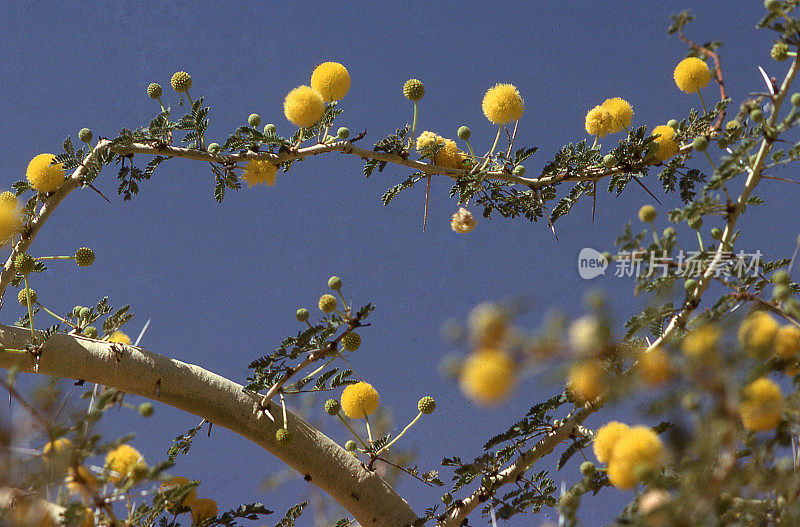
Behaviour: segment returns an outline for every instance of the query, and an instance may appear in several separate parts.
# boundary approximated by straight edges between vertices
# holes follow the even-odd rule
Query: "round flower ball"
[[[323,116],[325,105],[322,95],[316,90],[308,86],[303,85],[296,88],[289,92],[284,101],[284,113],[287,119],[297,126],[307,128],[312,126],[318,122]]]
[[[490,302],[482,302],[474,307],[468,315],[468,325],[470,332],[471,341],[476,345],[480,347],[488,347],[492,348],[500,345],[507,335],[509,327],[509,320],[507,312],[500,305]]]
[[[567,388],[574,398],[583,403],[590,402],[607,392],[608,382],[604,373],[600,367],[594,362],[580,362],[571,367],[568,374]]]
[[[631,428],[620,437],[613,449],[608,465],[608,476],[610,481],[615,487],[623,489],[632,489],[639,480],[642,469],[655,470],[659,465],[663,456],[663,445],[659,437],[650,427],[642,426],[636,426]]]
[[[523,114],[524,110],[524,102],[515,86],[511,84],[497,84],[493,87],[488,89],[482,101],[482,108],[485,115],[490,122],[500,125],[519,120]]]
[[[73,447],[73,443],[67,438],[61,438],[54,441],[48,442],[43,449],[43,458],[45,462],[52,462],[56,458],[65,456]]]
[[[595,135],[600,138],[612,132],[615,126],[613,117],[609,110],[601,106],[596,106],[587,112],[585,119],[585,129],[588,134]]]
[[[26,177],[32,188],[40,192],[48,193],[57,190],[61,185],[64,180],[64,169],[62,163],[52,164],[55,160],[55,155],[44,153],[36,156],[31,160],[27,168]]]
[[[748,354],[755,358],[763,358],[772,352],[773,343],[780,327],[774,318],[764,311],[755,311],[746,317],[740,326],[738,333],[738,338],[740,343]]]
[[[719,329],[710,324],[706,324],[689,332],[684,338],[681,344],[681,349],[684,355],[691,360],[699,362],[707,362],[715,358],[717,346],[720,338],[720,334]]]
[[[85,267],[90,266],[95,260],[95,255],[92,249],[86,247],[82,247],[77,249],[75,255],[76,262],[78,266]]]
[[[746,429],[757,432],[771,430],[777,427],[781,419],[783,397],[780,389],[777,384],[765,377],[761,377],[744,388],[739,410],[743,425]]]
[[[655,220],[657,216],[657,212],[654,206],[650,205],[644,205],[639,209],[638,216],[640,220],[644,223],[651,223]]]
[[[128,335],[121,331],[117,330],[112,333],[108,338],[107,341],[113,343],[119,343],[127,345],[131,345],[132,341]]]
[[[341,397],[341,407],[346,416],[350,418],[355,419],[366,417],[372,414],[377,410],[380,399],[379,395],[372,385],[363,381],[347,386],[344,390]]]
[[[263,183],[270,187],[275,184],[277,172],[277,166],[267,160],[259,159],[251,159],[245,167],[242,177],[247,183],[249,187]]]
[[[775,337],[774,346],[776,355],[782,359],[787,360],[796,358],[800,352],[800,329],[793,325],[786,325],[779,328]]]
[[[708,84],[711,78],[711,74],[708,66],[706,62],[695,57],[688,57],[680,62],[676,67],[674,71],[674,79],[677,86],[680,90],[686,93],[693,93],[697,92]]]
[[[144,465],[144,461],[138,450],[126,444],[122,444],[109,452],[106,457],[106,461],[105,466],[110,472],[108,479],[113,482],[119,482],[124,478],[138,465]]]
[[[213,499],[205,498],[199,498],[191,506],[191,511],[193,524],[196,525],[205,520],[217,516],[218,512],[218,505]]]
[[[318,304],[319,309],[324,313],[328,314],[332,312],[336,309],[337,305],[337,300],[333,295],[329,294],[323,294],[320,298]]]
[[[638,373],[644,382],[652,386],[657,386],[663,384],[671,378],[672,374],[672,368],[668,355],[659,349],[654,349],[650,350],[644,349],[638,354]]]
[[[174,90],[179,93],[186,92],[191,88],[192,84],[192,78],[187,72],[183,71],[179,71],[174,73],[171,79],[171,85]]]
[[[412,101],[418,101],[424,97],[425,91],[424,85],[421,80],[415,79],[409,79],[404,83],[403,90],[403,95],[408,99]]]
[[[326,102],[339,101],[346,95],[349,89],[351,81],[348,70],[341,64],[336,62],[324,62],[316,67],[313,72],[311,78],[311,87],[319,93]]]
[[[506,398],[514,386],[516,374],[514,360],[506,353],[498,349],[490,348],[483,348],[472,354],[464,361],[460,373],[460,386],[465,395],[469,398],[484,406],[496,405]]]
[[[660,125],[653,129],[652,135],[657,136],[654,141],[658,146],[657,150],[653,154],[653,161],[658,162],[666,161],[678,153],[679,147],[678,143],[674,141],[675,131],[672,127],[665,125]]]
[[[603,426],[596,432],[593,444],[593,448],[595,455],[599,462],[606,463],[610,460],[613,450],[620,438],[626,434],[629,430],[629,426],[621,422],[613,421]]]
[[[630,126],[634,113],[630,104],[625,100],[615,96],[614,98],[606,99],[601,106],[607,110],[611,115],[613,125],[608,133],[616,133]]]

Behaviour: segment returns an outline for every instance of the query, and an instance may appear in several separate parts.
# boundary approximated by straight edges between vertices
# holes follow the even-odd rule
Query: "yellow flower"
[[[177,514],[182,509],[191,507],[197,499],[197,491],[196,487],[193,487],[180,503],[167,502],[166,507],[167,511],[173,514]],[[179,476],[175,476],[162,483],[159,488],[159,493],[161,494],[167,491],[189,484],[191,481],[187,478]]]
[[[193,525],[197,525],[204,520],[215,517],[218,513],[218,505],[214,500],[206,498],[196,499],[191,506],[191,510]]]
[[[708,65],[703,61],[695,57],[690,57],[681,61],[676,67],[674,71],[674,79],[678,88],[682,91],[688,93],[694,93],[708,84],[711,78],[711,74]]]
[[[632,489],[640,478],[643,470],[655,470],[660,465],[663,454],[663,445],[659,437],[650,427],[642,426],[636,426],[631,428],[620,437],[613,449],[608,465],[608,476],[610,481],[615,487],[623,489]]]
[[[325,102],[339,101],[346,95],[349,89],[351,81],[348,70],[342,64],[334,62],[326,62],[317,66],[311,76],[311,87],[320,93]]]
[[[62,460],[66,462],[66,457],[71,449],[73,448],[73,443],[67,438],[61,438],[54,441],[48,442],[43,449],[43,460],[46,462],[50,462]]]
[[[800,329],[793,325],[786,325],[779,328],[775,338],[774,345],[776,354],[782,359],[786,360],[795,358],[800,352]]]
[[[81,493],[86,499],[94,494],[98,489],[97,479],[92,475],[86,467],[81,465],[76,468],[70,467],[66,479],[66,486],[69,491],[74,494]]]
[[[679,147],[678,143],[674,141],[675,131],[671,126],[665,125],[661,125],[654,128],[651,135],[659,135],[654,141],[658,146],[658,148],[653,154],[653,163],[662,162],[669,159],[678,153]]]
[[[585,129],[588,134],[601,138],[611,132],[615,125],[613,117],[609,110],[601,106],[596,106],[587,112],[585,119]]]
[[[648,384],[652,386],[660,385],[669,380],[672,374],[670,360],[667,354],[658,349],[649,350],[644,349],[639,353],[638,360],[638,371],[641,378]]]
[[[771,352],[779,327],[778,323],[769,314],[764,311],[755,311],[745,318],[739,328],[738,333],[738,338],[740,343],[748,354],[755,358],[763,358]]]
[[[30,162],[27,168],[26,177],[33,189],[45,193],[53,192],[59,188],[64,180],[64,169],[61,163],[51,165],[55,160],[55,156],[46,153],[35,156]]]
[[[284,102],[284,112],[287,119],[297,126],[307,128],[313,126],[322,118],[325,108],[323,97],[319,92],[308,86],[300,86],[290,91],[287,95]]]
[[[608,382],[604,373],[600,367],[595,363],[591,362],[581,362],[575,364],[570,368],[568,376],[567,387],[570,392],[579,402],[590,402],[607,392]]]
[[[110,334],[107,340],[108,342],[125,344],[131,346],[132,342],[129,336],[123,332],[118,330]]]
[[[720,337],[720,332],[716,327],[710,324],[706,324],[693,330],[686,335],[682,341],[681,348],[684,354],[690,359],[702,362],[715,358],[716,353],[716,347]]]
[[[497,84],[493,87],[488,89],[482,101],[482,108],[485,115],[490,122],[500,125],[509,123],[520,119],[524,111],[524,102],[515,86],[511,84]]]
[[[372,385],[362,381],[358,383],[347,386],[344,390],[341,397],[341,408],[347,416],[354,419],[361,418],[371,415],[377,410],[380,399],[379,395]]]
[[[761,377],[744,388],[739,410],[743,425],[747,429],[753,431],[764,431],[776,428],[781,420],[783,397],[780,389],[777,384],[765,377]]]
[[[115,482],[119,482],[131,473],[131,471],[144,466],[144,461],[140,453],[134,448],[126,444],[123,444],[107,453],[105,466],[109,471],[109,481]]]
[[[498,349],[490,348],[483,348],[472,354],[464,361],[460,374],[460,387],[466,396],[485,406],[489,406],[500,402],[507,397],[514,385],[516,375],[514,362],[508,354]]]
[[[445,166],[452,168],[462,168],[465,154],[457,148],[457,144],[452,140],[444,138],[430,131],[424,131],[418,137],[416,143],[417,151],[421,153],[425,150],[441,145],[441,146],[434,156],[433,160],[435,165]]]
[[[593,445],[593,450],[598,461],[602,463],[607,463],[610,459],[614,448],[616,444],[623,435],[628,432],[629,428],[626,424],[616,421],[612,421],[599,429],[595,435]]]
[[[470,312],[468,316],[468,327],[470,331],[471,342],[479,347],[490,347],[492,348],[500,346],[507,335],[509,322],[507,312],[500,306],[491,302],[484,302],[475,306]]]
[[[15,194],[9,191],[4,191],[0,196],[0,208],[16,209],[18,205],[17,198]]]
[[[622,98],[614,97],[603,102],[602,107],[606,109],[611,115],[613,124],[609,132],[610,133],[616,133],[630,126],[634,113],[630,104]]]
[[[471,232],[477,224],[477,221],[472,214],[467,209],[460,207],[457,212],[452,215],[451,220],[451,228],[453,231],[461,234]]]
[[[20,228],[22,224],[22,218],[19,209],[12,207],[0,206],[0,242],[4,243],[12,237]]]
[[[95,527],[95,517],[93,512],[90,507],[85,507],[83,513],[83,519],[79,525],[82,527]]]
[[[248,162],[245,168],[242,177],[248,183],[248,187],[264,183],[268,186],[274,185],[276,178],[277,170],[277,166],[267,160],[253,159]]]

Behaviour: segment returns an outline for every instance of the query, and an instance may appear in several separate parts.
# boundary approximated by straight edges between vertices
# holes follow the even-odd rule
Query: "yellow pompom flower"
[[[60,459],[66,461],[65,457],[73,447],[73,443],[67,438],[62,438],[49,442],[43,447],[43,460],[46,462],[56,461]]]
[[[630,104],[622,98],[615,97],[610,99],[606,99],[601,106],[607,110],[611,115],[613,124],[609,132],[610,133],[616,133],[630,126],[634,113]]]
[[[746,317],[740,326],[738,332],[738,338],[740,343],[748,354],[755,358],[763,358],[771,352],[774,340],[778,332],[779,326],[775,319],[764,311],[755,311]]]
[[[183,509],[192,507],[192,506],[197,499],[197,488],[193,487],[180,503],[167,502],[166,506],[166,510],[172,514],[176,514]],[[180,476],[174,476],[162,483],[159,488],[159,493],[162,494],[170,490],[189,484],[191,481],[187,478]]]
[[[339,101],[346,95],[349,89],[351,81],[348,70],[342,64],[335,62],[326,62],[317,66],[311,76],[311,87],[318,92],[326,102]]]
[[[661,463],[663,455],[663,445],[659,437],[650,427],[642,426],[634,426],[620,436],[613,449],[608,465],[608,476],[610,481],[615,487],[623,489],[631,489],[636,485],[643,470],[656,470]]]
[[[779,386],[766,377],[761,377],[744,388],[739,410],[743,425],[746,429],[757,432],[771,430],[777,427],[781,420],[783,397]]]
[[[524,112],[524,102],[515,86],[511,84],[497,84],[493,87],[488,89],[482,101],[482,108],[485,115],[490,122],[500,125],[509,123],[520,119]]]
[[[19,209],[15,207],[0,206],[0,242],[4,243],[10,239],[20,228],[22,224],[22,218]]]
[[[472,354],[464,361],[460,373],[460,387],[466,396],[484,406],[490,406],[498,403],[505,399],[511,391],[515,383],[516,374],[514,361],[508,354],[498,349],[490,348],[482,348]]]
[[[675,131],[671,126],[665,125],[661,125],[654,128],[651,135],[658,135],[654,141],[658,146],[657,150],[653,153],[652,158],[653,162],[662,162],[669,159],[678,153],[679,149],[678,143],[674,141]]]
[[[97,480],[86,467],[81,465],[76,468],[70,467],[65,481],[67,489],[73,494],[81,494],[85,499],[96,493],[99,487]]]
[[[453,231],[457,233],[464,234],[472,231],[477,224],[477,221],[474,217],[471,212],[461,206],[457,212],[452,215],[450,224]]]
[[[105,465],[109,472],[108,480],[114,482],[120,482],[134,470],[139,469],[145,465],[143,458],[138,450],[126,444],[122,444],[109,452],[106,457],[106,461]]]
[[[455,141],[444,138],[430,131],[424,131],[417,137],[416,146],[417,151],[421,153],[427,149],[431,149],[437,146],[440,147],[433,158],[434,164],[451,168],[462,168],[465,154],[459,150]]]
[[[774,345],[776,355],[782,359],[787,360],[796,358],[800,352],[800,329],[793,325],[786,325],[779,328],[775,337]]]
[[[0,208],[16,209],[18,205],[18,201],[16,196],[13,192],[5,191],[0,196]]]
[[[341,407],[346,416],[353,419],[364,418],[374,413],[378,408],[380,399],[379,395],[372,385],[363,381],[358,383],[346,386],[341,396]]]
[[[681,61],[676,67],[674,71],[674,79],[677,86],[680,90],[686,93],[694,93],[708,84],[711,78],[711,74],[708,65],[704,61],[694,57],[690,57]]]
[[[505,310],[500,306],[491,302],[483,302],[473,307],[468,316],[468,324],[471,340],[477,347],[487,347],[492,348],[500,346],[508,334],[509,324],[508,316]]]
[[[592,401],[607,392],[608,382],[603,371],[596,363],[590,362],[580,362],[575,364],[570,368],[568,376],[567,387],[569,391],[578,401],[583,403]]]
[[[322,95],[314,89],[308,86],[303,85],[291,90],[284,100],[284,112],[287,119],[297,126],[307,128],[312,126],[318,122],[322,117],[325,109],[325,104]]]
[[[670,379],[672,374],[672,369],[668,355],[659,349],[648,350],[644,349],[638,354],[638,372],[641,378],[648,384],[652,386],[657,386],[664,383]]]
[[[615,125],[611,112],[607,109],[601,106],[596,106],[587,112],[585,119],[585,129],[588,134],[595,135],[599,138],[601,138],[611,132]]]
[[[715,358],[717,346],[720,336],[719,330],[714,326],[710,324],[706,324],[689,332],[684,338],[681,345],[682,351],[687,358],[700,362],[706,362]]]
[[[603,426],[596,432],[593,443],[593,449],[597,460],[601,463],[606,463],[610,460],[614,447],[622,436],[629,431],[629,426],[621,422],[613,421]]]
[[[245,167],[242,177],[248,184],[248,187],[264,183],[268,186],[274,185],[277,173],[277,166],[267,160],[255,159],[251,159]]]
[[[213,499],[205,498],[202,498],[195,500],[191,506],[191,510],[193,525],[197,525],[207,519],[217,516],[218,512],[218,505]]]
[[[27,168],[26,176],[28,181],[33,189],[41,192],[48,193],[52,192],[58,189],[64,180],[65,171],[62,163],[52,164],[55,160],[55,155],[44,153],[36,156],[31,160]]]
[[[125,344],[131,346],[132,342],[129,336],[123,332],[118,330],[110,334],[107,340],[108,342]]]

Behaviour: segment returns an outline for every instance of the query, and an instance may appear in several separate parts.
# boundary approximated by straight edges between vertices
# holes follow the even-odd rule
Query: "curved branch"
[[[103,342],[75,335],[56,334],[46,342],[39,360],[38,373],[93,382],[152,399],[199,416],[214,424],[228,429],[257,444],[303,475],[305,479],[321,488],[346,509],[365,527],[396,527],[409,525],[416,517],[408,503],[399,496],[391,486],[340,446],[300,418],[288,412],[288,426],[294,435],[291,444],[280,446],[275,442],[275,432],[281,424],[272,422],[260,408],[259,403],[248,396],[240,385],[195,365],[189,364],[139,348]],[[30,342],[30,333],[23,328],[0,325],[0,344],[11,349],[24,349]],[[0,367],[25,372],[34,372],[35,360],[31,354],[0,352]],[[279,411],[279,406],[268,402],[273,414]]]

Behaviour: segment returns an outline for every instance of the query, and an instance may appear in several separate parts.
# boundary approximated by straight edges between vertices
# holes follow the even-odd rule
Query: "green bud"
[[[292,440],[292,435],[291,431],[285,428],[281,428],[276,431],[275,437],[276,441],[279,445],[285,445],[289,444]]]
[[[645,205],[640,208],[638,215],[639,219],[644,223],[651,223],[655,220],[657,216],[657,212],[654,206],[650,205]]]
[[[83,307],[80,311],[78,316],[82,319],[88,319],[91,313],[91,309],[87,307]]]
[[[418,409],[421,413],[425,414],[429,414],[433,413],[436,407],[436,403],[433,397],[425,396],[419,400],[418,405]]]
[[[689,227],[695,230],[699,230],[702,226],[703,224],[703,220],[701,216],[694,216],[696,217],[689,218],[687,221]]]
[[[675,236],[676,232],[674,228],[670,226],[670,227],[665,228],[662,233],[663,238],[664,237],[671,237]]]
[[[517,165],[513,170],[513,174],[516,176],[521,177],[525,175],[526,171],[525,167],[522,165]]]
[[[711,236],[713,239],[720,240],[722,239],[723,233],[722,229],[718,227],[716,227],[711,229]]]
[[[253,113],[248,118],[248,123],[252,128],[256,128],[260,126],[261,122],[261,118],[259,114]]]
[[[771,50],[771,56],[774,60],[779,62],[784,61],[788,58],[789,46],[784,42],[779,42],[774,44]]]
[[[461,139],[466,141],[470,139],[471,135],[471,131],[469,127],[465,126],[461,126],[458,130],[457,132],[457,136]]]
[[[602,161],[603,166],[608,167],[608,168],[616,166],[618,162],[617,158],[612,154],[609,154],[605,155]]]
[[[81,310],[85,307],[78,305],[74,307],[72,311],[72,315],[75,317],[79,317],[80,315]]]
[[[687,294],[689,294],[693,293],[696,288],[698,283],[695,279],[687,279],[684,284],[684,288]]]
[[[784,284],[776,284],[773,288],[772,293],[772,297],[774,301],[780,302],[784,301],[790,296],[791,292],[790,288]]]
[[[339,413],[340,409],[340,403],[335,399],[328,399],[325,403],[324,407],[325,411],[328,415],[335,415]]]
[[[697,136],[693,141],[692,145],[694,150],[699,152],[703,152],[707,149],[708,143],[708,139],[704,136]]]
[[[93,134],[91,130],[87,128],[82,128],[79,132],[78,134],[79,140],[85,143],[90,143],[93,137]]]
[[[449,505],[453,500],[452,496],[450,493],[446,493],[442,495],[441,500],[445,505]]]
[[[678,121],[674,119],[670,119],[667,123],[667,126],[669,126],[676,130],[679,125],[679,123]]]
[[[277,129],[275,124],[269,123],[264,126],[264,134],[267,135],[273,135],[277,133]]]
[[[300,322],[304,322],[308,320],[309,316],[309,312],[306,308],[301,308],[297,310],[296,315],[296,319]]]
[[[154,413],[154,408],[151,402],[145,402],[140,404],[138,410],[140,414],[144,417],[151,417]]]
[[[329,278],[328,283],[328,287],[333,290],[337,291],[341,289],[342,285],[342,282],[340,278],[336,276],[333,276]]]
[[[97,338],[98,334],[98,331],[96,327],[92,326],[88,326],[83,329],[83,334],[88,337],[91,338]]]
[[[157,83],[151,83],[147,88],[147,93],[149,97],[153,99],[157,99],[161,97],[162,93],[162,86]]]
[[[770,280],[775,284],[789,285],[790,280],[790,276],[786,270],[781,269],[775,272]]]
[[[764,121],[764,116],[762,110],[761,110],[757,108],[752,110],[751,111],[749,115],[751,120],[759,123]]]
[[[211,143],[208,147],[208,152],[212,154],[219,154],[221,150],[221,146],[217,143]]]
[[[590,461],[584,461],[580,466],[580,471],[583,476],[588,477],[593,476],[596,472],[596,468],[594,464]]]
[[[764,8],[769,11],[772,12],[776,12],[780,10],[780,4],[779,0],[764,0]]]
[[[352,440],[347,440],[344,446],[344,447],[347,451],[352,452],[356,450],[357,446],[356,442]]]
[[[790,100],[792,105],[796,107],[800,106],[800,93],[795,93],[791,95]]]
[[[339,139],[345,140],[349,138],[350,134],[350,132],[348,128],[344,127],[340,127],[337,131],[337,135]]]

